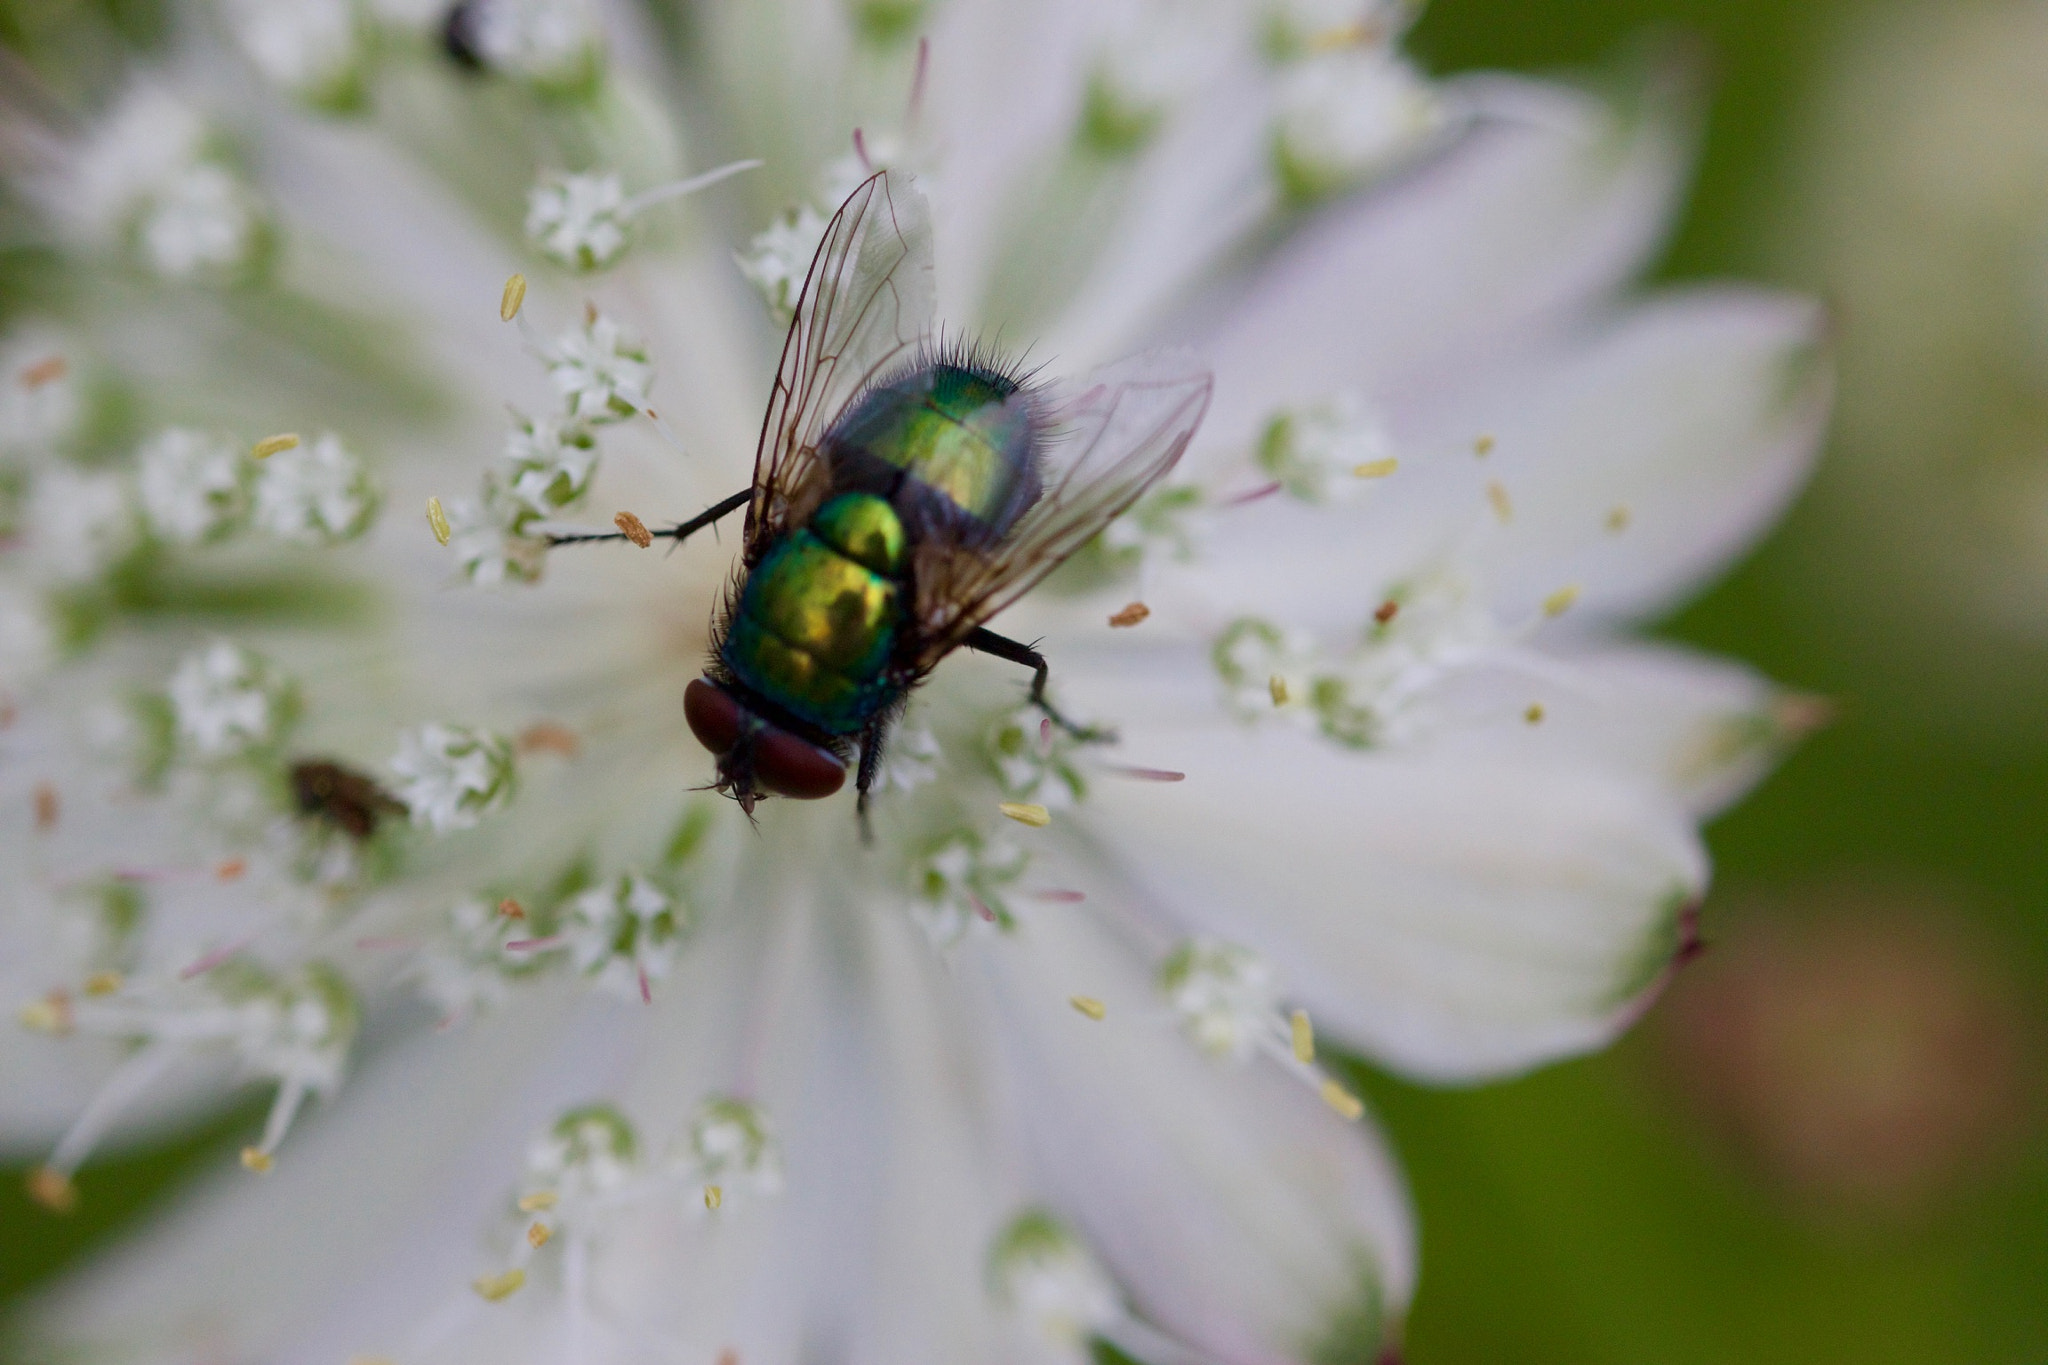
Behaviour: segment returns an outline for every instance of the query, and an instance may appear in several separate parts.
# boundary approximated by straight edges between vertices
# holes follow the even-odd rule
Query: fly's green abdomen
[[[828,442],[834,461],[843,467],[881,466],[909,477],[891,493],[899,508],[916,520],[921,513],[956,518],[963,512],[986,539],[1000,537],[1038,494],[1031,416],[1013,381],[996,373],[942,363],[869,391],[831,432]]]
[[[895,643],[900,611],[898,582],[907,541],[900,521],[886,500],[866,494],[846,494],[829,501],[800,529],[775,546],[747,577],[720,655],[742,684],[830,734],[853,734],[892,698],[887,668]]]

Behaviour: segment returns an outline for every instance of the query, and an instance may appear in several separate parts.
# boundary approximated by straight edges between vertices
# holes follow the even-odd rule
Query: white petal
[[[1494,351],[1542,321],[1575,310],[1632,275],[1664,230],[1685,158],[1684,143],[1668,113],[1616,111],[1594,97],[1560,87],[1491,78],[1460,90],[1466,99],[1504,112],[1487,116],[1459,145],[1399,178],[1323,210],[1229,292],[1214,316],[1187,338],[1212,361],[1220,380],[1204,444],[1241,457],[1275,408],[1321,401],[1348,387],[1382,402],[1432,382],[1445,364]]]
[[[1687,810],[1655,785],[1578,758],[1475,745],[1472,753],[1356,752],[1279,723],[1247,726],[1218,719],[1204,695],[1213,684],[1190,659],[1177,686],[1143,670],[1126,670],[1122,706],[1116,689],[1077,678],[1073,691],[1094,713],[1118,717],[1122,762],[1185,772],[1185,781],[1169,784],[1102,778],[1085,810],[1086,830],[1149,897],[1184,926],[1262,951],[1328,1029],[1386,1064],[1422,1078],[1457,1081],[1517,1070],[1603,1044],[1620,1031],[1686,940],[1688,908],[1704,890],[1708,871]]]
[[[1479,513],[1488,483],[1497,482],[1510,498],[1513,516],[1479,550],[1504,590],[1500,600],[1509,618],[1534,611],[1546,595],[1569,584],[1583,589],[1576,611],[1600,615],[1651,613],[1719,569],[1761,533],[1803,482],[1824,430],[1832,387],[1819,308],[1804,300],[1748,290],[1719,289],[1670,294],[1601,321],[1397,423],[1406,445],[1459,452],[1467,506]],[[1464,455],[1480,433],[1492,439],[1485,458]]]
[[[1248,1364],[1312,1358],[1344,1325],[1369,1339],[1403,1314],[1414,1284],[1413,1232],[1399,1177],[1373,1129],[1344,1122],[1307,1085],[1264,1061],[1242,1068],[1216,1063],[1183,1038],[1151,982],[1152,960],[1102,926],[1096,906],[1044,908],[1013,937],[977,940],[964,994],[985,1008],[1012,1075],[1010,1126],[1026,1145],[1032,1179],[1053,1209],[1084,1237],[1128,1296],[1137,1316],[1217,1359]],[[1092,1021],[1068,1002],[1076,994],[1104,1004],[1105,1018]],[[1348,1340],[1355,1352],[1380,1342]]]

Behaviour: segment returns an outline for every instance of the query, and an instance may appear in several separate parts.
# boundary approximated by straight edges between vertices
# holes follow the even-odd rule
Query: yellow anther
[[[540,1191],[521,1197],[517,1202],[517,1206],[521,1212],[532,1213],[554,1208],[558,1202],[558,1194],[553,1191]]]
[[[22,1006],[18,1015],[21,1024],[32,1031],[51,1034],[61,1034],[69,1031],[73,1022],[69,999],[62,992],[52,992],[50,995]]]
[[[245,1146],[240,1153],[241,1164],[250,1171],[257,1174],[265,1174],[273,1169],[274,1163],[272,1156],[255,1146]]]
[[[1496,445],[1496,438],[1490,434],[1483,434],[1476,438],[1473,444],[1473,450],[1475,455],[1483,457],[1491,453]]]
[[[517,316],[523,304],[527,288],[527,281],[522,273],[514,273],[506,281],[501,298],[500,316],[502,321],[510,322]]]
[[[482,1276],[473,1281],[473,1288],[478,1295],[490,1302],[502,1301],[523,1287],[526,1277],[523,1269],[515,1267],[500,1274]]]
[[[614,516],[614,524],[627,540],[640,548],[647,548],[651,546],[653,537],[641,520],[631,512],[621,511]]]
[[[30,366],[20,373],[20,383],[24,389],[33,391],[63,378],[69,371],[68,361],[62,355],[53,355]]]
[[[1492,509],[1501,522],[1507,523],[1513,520],[1513,507],[1505,487],[1499,481],[1491,481],[1486,488],[1487,497]]]
[[[1052,818],[1049,811],[1044,805],[1030,803],[1002,802],[998,808],[1001,814],[1020,823],[1036,828],[1048,826]]]
[[[1616,505],[1606,514],[1605,525],[1609,532],[1618,534],[1626,530],[1632,520],[1632,513],[1626,505]]]
[[[1364,1114],[1364,1104],[1359,1098],[1334,1079],[1325,1079],[1320,1088],[1321,1097],[1328,1106],[1347,1120],[1358,1121]]]
[[[1557,617],[1570,608],[1579,598],[1582,589],[1577,585],[1568,585],[1554,592],[1544,599],[1542,606],[1545,616]]]
[[[426,510],[428,523],[438,544],[446,547],[451,541],[452,529],[438,496],[430,496],[427,501]]]
[[[29,1172],[24,1185],[30,1198],[49,1211],[60,1214],[70,1213],[76,1206],[78,1197],[76,1185],[68,1174],[49,1166],[38,1166]]]
[[[1354,476],[1363,479],[1375,479],[1390,476],[1398,470],[1399,462],[1394,458],[1382,458],[1358,464],[1352,470]]]
[[[1531,725],[1541,724],[1546,715],[1545,709],[1541,703],[1532,703],[1524,713],[1524,720]]]
[[[300,437],[295,433],[279,433],[260,440],[252,448],[252,456],[257,459],[266,459],[275,454],[296,448],[300,443]]]
[[[1295,1009],[1290,1016],[1290,1037],[1292,1052],[1296,1060],[1304,1065],[1312,1063],[1315,1057],[1315,1045],[1313,1025],[1305,1010]]]
[[[1353,23],[1321,31],[1311,36],[1305,45],[1310,55],[1321,55],[1354,47],[1365,47],[1378,39],[1379,27],[1367,21],[1361,20]]]
[[[1289,690],[1287,682],[1282,676],[1276,674],[1270,676],[1268,686],[1269,694],[1273,703],[1276,707],[1285,706],[1289,699]]]
[[[124,977],[119,971],[105,970],[93,974],[86,978],[82,986],[82,993],[87,996],[96,997],[110,995],[118,992],[124,983]]]
[[[526,919],[526,913],[521,905],[516,899],[508,897],[501,900],[497,907],[498,914],[507,919]],[[553,1195],[543,1196],[528,1196],[528,1198],[546,1198],[549,1203],[538,1207],[545,1207],[553,1203]],[[525,1201],[521,1201],[521,1207],[525,1208]]]
[[[535,1222],[528,1228],[526,1236],[531,1247],[537,1250],[544,1246],[552,1236],[552,1230],[543,1223]]]
[[[1150,616],[1150,609],[1142,601],[1133,601],[1109,617],[1108,624],[1113,628],[1129,628],[1140,624]]]
[[[707,1210],[718,1210],[722,1204],[722,1187],[714,1184],[704,1186],[704,1203]]]
[[[1070,998],[1070,1004],[1077,1011],[1091,1020],[1100,1021],[1106,1016],[1106,1006],[1100,999],[1077,995]]]

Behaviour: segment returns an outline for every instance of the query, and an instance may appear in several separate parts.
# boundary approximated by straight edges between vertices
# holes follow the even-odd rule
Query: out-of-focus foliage
[[[1763,274],[1834,298],[1843,336],[1842,431],[1814,494],[1756,558],[1672,623],[1672,635],[1742,657],[1836,705],[1837,721],[1713,833],[1720,886],[1704,911],[1709,955],[1620,1050],[1503,1086],[1446,1094],[1363,1076],[1411,1171],[1424,1232],[1424,1275],[1406,1352],[1412,1365],[1837,1362],[1983,1365],[2048,1359],[2048,1156],[2041,1115],[2044,989],[2048,976],[2048,657],[2002,613],[1943,609],[1942,593],[1896,594],[1898,584],[1940,587],[1915,558],[1942,550],[1893,534],[1916,516],[1914,481],[1871,478],[1872,460],[1940,456],[1926,444],[1985,440],[1984,367],[1951,350],[1938,352],[1933,396],[1899,454],[1874,449],[1887,405],[1912,400],[1888,386],[1871,325],[1906,326],[1869,282],[1887,280],[1882,261],[1844,268],[1844,227],[1892,148],[1853,146],[1858,134],[1897,140],[1915,121],[1895,104],[1859,120],[1844,85],[1875,50],[1869,27],[1908,7],[1889,0],[1436,0],[1415,34],[1415,49],[1438,67],[1597,68],[1661,28],[1698,36],[1713,95],[1696,195],[1666,262],[1667,275]],[[89,1220],[53,1225],[9,1187],[0,1193],[0,1297],[21,1291],[193,1162],[191,1146],[99,1176]],[[16,0],[0,5],[0,42],[51,43],[72,7],[110,5],[138,43],[152,33],[146,0]],[[2009,0],[1941,0],[1921,12],[2014,9]],[[2048,299],[2048,215],[2036,226],[2042,296]],[[0,275],[0,306],[34,282]],[[2033,608],[2048,621],[2048,577],[2040,578]],[[1982,337],[1965,314],[1950,334]]]

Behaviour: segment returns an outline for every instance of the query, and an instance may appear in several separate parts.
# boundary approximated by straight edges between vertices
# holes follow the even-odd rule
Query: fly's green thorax
[[[979,369],[939,364],[865,393],[829,431],[822,446],[836,489],[801,526],[772,547],[750,573],[740,591],[720,655],[745,688],[829,735],[855,734],[895,699],[904,685],[890,667],[906,628],[910,555],[917,537],[944,531],[972,542],[999,538],[1037,493],[1030,420],[1013,381]]]

